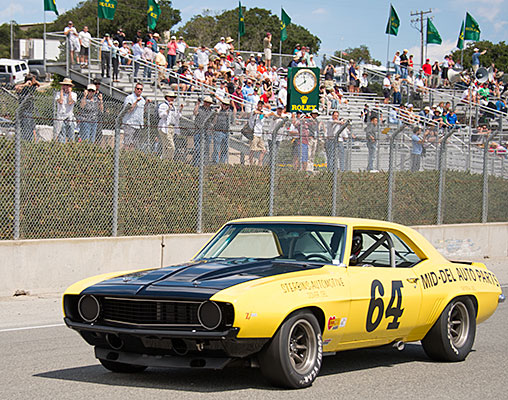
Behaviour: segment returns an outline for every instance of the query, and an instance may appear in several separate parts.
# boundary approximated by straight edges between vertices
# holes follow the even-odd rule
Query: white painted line
[[[0,329],[0,333],[4,332],[17,331],[27,330],[36,329],[47,328],[65,326],[65,324],[64,323],[60,323],[58,324],[45,325],[35,326],[22,327],[16,328]]]

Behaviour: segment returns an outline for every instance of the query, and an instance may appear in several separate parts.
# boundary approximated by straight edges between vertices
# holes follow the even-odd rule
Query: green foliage
[[[503,41],[496,44],[489,41],[480,41],[476,42],[467,42],[467,46],[464,48],[463,65],[465,69],[470,69],[472,66],[472,55],[476,46],[480,51],[487,50],[486,54],[480,56],[481,65],[487,68],[493,63],[494,63],[497,69],[508,72],[508,45]],[[460,63],[461,57],[461,50],[457,50],[451,53],[454,60]]]
[[[206,11],[202,14],[195,16],[178,31],[190,46],[199,46],[203,44],[211,48],[217,43],[221,36],[235,38],[235,48],[238,48],[237,38],[238,34],[238,8],[234,8],[213,16],[210,11]],[[258,8],[245,9],[243,14],[245,22],[245,34],[241,39],[241,49],[246,49],[257,52],[263,50],[263,39],[268,31],[272,33],[273,52],[279,52],[280,30],[280,17],[272,14],[269,10]],[[291,55],[297,43],[310,47],[313,53],[317,53],[321,43],[320,39],[309,32],[306,28],[292,23],[287,29],[288,33],[288,39],[282,43],[282,52]]]
[[[10,23],[5,23],[0,26],[0,58],[10,58],[10,48],[11,32],[11,28]],[[14,35],[15,38],[18,38],[21,32],[18,25],[14,23],[13,27]]]
[[[114,155],[112,149],[84,143],[71,143],[67,144],[42,142],[38,143],[23,143],[21,165],[21,237],[25,239],[70,237],[111,236],[113,212]],[[140,235],[196,232],[198,193],[198,168],[185,163],[162,160],[152,154],[134,151],[120,153],[118,235]],[[203,231],[212,233],[229,220],[236,218],[268,215],[270,168],[239,165],[206,166],[205,175],[203,212]],[[274,209],[275,215],[331,215],[333,174],[323,170],[309,174],[284,165],[277,168]],[[395,222],[410,225],[436,223],[437,191],[438,171],[424,171],[420,172],[398,171],[395,175],[395,191],[393,197],[393,214]],[[388,173],[344,172],[339,175],[339,191],[337,195],[337,214],[341,216],[386,219],[388,196]],[[481,218],[483,175],[450,171],[445,174],[444,223],[480,222]],[[0,239],[12,239],[14,215],[14,140],[0,138]],[[492,175],[489,179],[489,222],[507,220],[508,182]]]
[[[346,59],[348,60],[353,59],[358,64],[368,64],[381,65],[381,62],[371,57],[370,51],[366,45],[361,45],[358,47],[352,48],[350,47],[344,50],[338,50],[334,52],[334,56],[340,58]],[[324,56],[323,59],[322,65],[326,65],[333,62]]]

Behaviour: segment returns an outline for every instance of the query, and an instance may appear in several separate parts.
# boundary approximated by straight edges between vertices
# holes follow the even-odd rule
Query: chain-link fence
[[[183,98],[176,99],[177,108],[183,105],[181,117],[167,126],[159,122],[160,103],[146,102],[135,119],[131,119],[134,108],[105,95],[67,89],[34,90],[26,86],[17,95],[0,90],[0,239],[21,239],[212,232],[232,218],[267,215],[332,215],[386,219],[406,224],[422,224],[507,221],[508,188],[505,165],[506,155],[490,152],[489,142],[495,137],[495,131],[471,151],[460,132],[443,133],[438,141],[425,143],[426,156],[414,154],[413,127],[405,125],[393,126],[383,123],[371,128],[366,124],[347,124],[335,116],[312,117],[267,115],[262,119],[214,105],[208,110]],[[374,138],[371,143],[367,139],[369,129]]]

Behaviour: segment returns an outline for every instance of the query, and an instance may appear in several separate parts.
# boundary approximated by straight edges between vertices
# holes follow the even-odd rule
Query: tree
[[[186,42],[192,46],[199,46],[203,44],[209,47],[214,46],[221,36],[229,36],[237,41],[238,27],[238,8],[213,15],[208,9],[205,13],[195,16],[177,32],[185,37]],[[280,30],[280,20],[278,16],[272,14],[269,10],[258,8],[251,8],[243,12],[245,24],[245,34],[241,39],[241,49],[257,52],[263,50],[263,39],[267,32],[272,32],[273,52],[279,52]],[[312,53],[317,53],[321,42],[319,38],[311,34],[306,28],[292,23],[287,29],[289,38],[282,44],[282,53],[291,54],[297,43],[310,47]],[[239,44],[235,43],[236,49]]]
[[[340,58],[349,60],[352,59],[358,64],[368,64],[381,65],[381,61],[371,58],[370,51],[366,45],[360,45],[359,47],[353,48],[348,48],[344,50],[339,50],[334,52],[334,56]],[[327,59],[324,56],[323,61],[323,65],[329,64],[331,60]]]
[[[126,34],[127,40],[133,40],[137,30],[147,31],[147,0],[122,0],[118,2],[114,20],[100,19],[100,34],[108,33],[113,34],[121,27]],[[47,25],[47,31],[61,31],[66,27],[69,20],[73,21],[79,32],[83,26],[87,26],[94,37],[97,32],[96,28],[97,22],[97,0],[87,0],[81,2],[74,8],[62,14],[53,22]],[[159,4],[161,8],[161,15],[157,24],[156,31],[162,32],[171,30],[172,27],[181,21],[180,11],[172,8],[172,2],[169,0],[159,0]],[[23,37],[42,37],[43,31],[43,26],[37,26],[27,31]]]
[[[494,63],[497,69],[506,72],[508,71],[508,46],[504,41],[494,44],[489,41],[481,41],[477,42],[469,42],[464,49],[463,60],[463,67],[469,70],[472,66],[472,55],[476,47],[480,49],[480,51],[487,50],[486,54],[485,54],[480,57],[481,65],[487,68],[493,63]],[[461,57],[461,50],[457,50],[452,53],[453,60],[460,63]]]

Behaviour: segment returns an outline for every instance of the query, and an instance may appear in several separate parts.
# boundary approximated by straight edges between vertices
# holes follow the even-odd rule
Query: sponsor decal
[[[333,339],[326,339],[324,340],[323,341],[323,346],[325,346],[329,344],[332,340]]]
[[[257,317],[257,313],[247,312],[245,318],[245,319],[250,320],[252,318]]]
[[[321,279],[301,281],[284,283],[281,284],[281,288],[283,293],[289,293],[315,290],[335,288],[345,286],[341,278],[330,278],[328,279]]]
[[[447,284],[455,282],[481,282],[493,285],[499,287],[500,285],[495,275],[488,271],[470,267],[454,267],[455,271],[451,268],[447,268],[439,270],[436,272],[432,271],[428,273],[421,275],[420,276],[422,283],[424,289],[432,288],[442,284]]]
[[[331,316],[330,316],[328,320],[328,330],[333,330],[338,329],[340,321],[339,323],[339,321],[336,317],[335,315]]]

